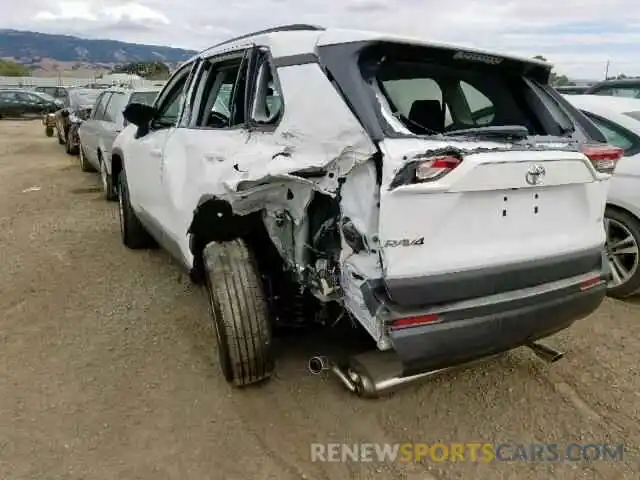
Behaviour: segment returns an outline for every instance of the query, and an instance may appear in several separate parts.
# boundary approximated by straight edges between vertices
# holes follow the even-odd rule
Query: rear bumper
[[[444,313],[438,323],[392,330],[390,336],[394,348],[403,365],[403,374],[408,375],[420,372],[464,363],[516,348],[546,337],[565,329],[576,321],[594,312],[606,296],[606,281],[600,283],[582,292],[578,286],[530,296],[513,301]]]
[[[402,364],[403,376],[465,363],[510,350],[544,338],[567,328],[574,322],[587,316],[596,310],[604,300],[610,275],[604,253],[600,252],[600,260],[598,268],[561,280],[518,290],[504,291],[498,294],[445,304],[436,305],[427,303],[419,307],[409,307],[395,303],[384,289],[363,287],[363,296],[370,312],[386,325],[393,348]],[[428,316],[430,322],[402,328],[394,327],[394,320]]]

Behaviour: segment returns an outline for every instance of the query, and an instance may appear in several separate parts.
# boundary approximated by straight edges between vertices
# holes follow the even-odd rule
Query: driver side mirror
[[[156,109],[148,105],[139,103],[130,103],[125,108],[123,112],[124,119],[129,123],[131,123],[139,127],[147,126],[156,115]]]

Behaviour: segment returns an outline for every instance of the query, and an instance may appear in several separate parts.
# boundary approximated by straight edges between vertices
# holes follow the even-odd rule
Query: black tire
[[[65,146],[65,150],[68,155],[70,155],[74,156],[78,154],[78,152],[77,148],[72,148],[70,144],[69,137],[69,132],[67,132],[66,137]]]
[[[81,171],[86,172],[91,172],[95,171],[95,170],[92,166],[86,159],[82,145],[80,144],[78,148],[79,160]]]
[[[103,183],[103,190],[106,201],[114,201],[118,199],[116,186],[114,184],[112,175],[107,173],[105,169],[104,180],[102,169],[106,167],[104,160],[101,153],[98,153],[98,159],[100,163],[101,172],[100,170],[101,179]]]
[[[124,172],[119,175],[119,182],[118,193],[120,226],[122,243],[130,249],[140,249],[153,248],[158,245],[139,220],[131,206],[129,199],[129,193]]]
[[[48,125],[45,129],[45,135],[48,137],[52,137],[54,133],[54,131],[53,127],[49,126]]]
[[[624,226],[635,242],[636,249],[640,244],[640,220],[628,213],[618,209],[608,207],[605,212],[605,217],[614,221]],[[607,293],[611,298],[624,299],[637,292],[640,288],[640,265],[636,264],[635,269],[628,280],[617,286],[608,288]],[[609,237],[607,240],[607,253],[609,253]],[[638,258],[637,252],[635,257]]]
[[[216,332],[220,367],[227,382],[237,387],[243,387],[270,379],[275,366],[272,349],[272,336],[269,309],[264,293],[262,280],[253,256],[243,240],[235,240],[230,242],[208,244],[203,251],[203,258],[205,269],[205,283],[210,305],[210,312]]]

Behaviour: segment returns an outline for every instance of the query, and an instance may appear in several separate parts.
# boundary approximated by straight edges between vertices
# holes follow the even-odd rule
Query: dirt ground
[[[120,243],[116,204],[103,201],[97,174],[81,173],[77,159],[66,155],[54,138],[46,138],[39,122],[1,122],[0,128],[0,480],[55,479],[122,480],[359,479],[606,479],[639,478],[640,412],[640,301],[606,301],[598,312],[550,341],[568,354],[566,359],[550,367],[523,350],[403,390],[386,399],[366,400],[353,397],[332,378],[307,372],[309,356],[330,352],[336,338],[313,335],[281,342],[276,378],[261,387],[238,392],[227,385],[218,370],[214,335],[209,321],[205,293],[193,285],[164,251],[128,251]],[[310,445],[315,442],[540,443],[588,443],[627,444],[623,461],[575,462],[441,462],[397,463],[310,462]]]

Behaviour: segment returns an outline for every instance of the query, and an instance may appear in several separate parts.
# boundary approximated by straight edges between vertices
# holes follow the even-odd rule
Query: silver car
[[[640,99],[611,96],[589,95],[571,95],[565,97],[572,105],[585,113],[600,129],[611,144],[624,150],[624,156],[616,165],[609,190],[605,220],[607,239],[606,251],[612,276],[608,291],[609,295],[616,298],[625,298],[640,291]]]
[[[139,89],[109,88],[100,94],[95,103],[89,118],[83,122],[79,130],[79,146],[80,166],[83,171],[100,171],[106,200],[115,200],[117,196],[116,188],[112,179],[111,150],[113,142],[122,129],[127,125],[122,113],[125,107],[130,103],[153,104],[159,89]]]

